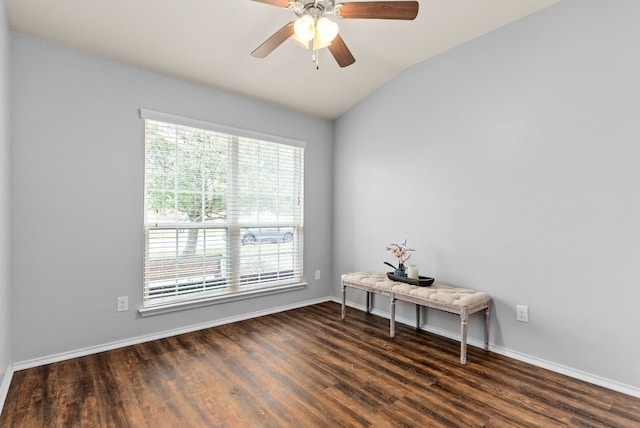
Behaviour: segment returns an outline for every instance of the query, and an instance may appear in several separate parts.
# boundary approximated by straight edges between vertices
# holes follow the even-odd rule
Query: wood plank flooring
[[[347,307],[347,321],[340,321],[340,305],[330,302],[21,371],[15,373],[0,420],[0,427],[417,427],[522,427],[591,426],[640,427],[640,400],[470,346],[467,366],[459,365],[459,342],[398,325],[395,339],[388,338],[388,320]]]

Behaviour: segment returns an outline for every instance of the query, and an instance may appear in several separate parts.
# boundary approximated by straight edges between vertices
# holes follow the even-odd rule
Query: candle
[[[417,279],[419,278],[418,273],[418,267],[415,265],[409,265],[408,268],[408,278],[411,279]]]

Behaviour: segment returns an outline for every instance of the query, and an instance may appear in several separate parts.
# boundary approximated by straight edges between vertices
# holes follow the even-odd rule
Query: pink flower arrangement
[[[406,239],[400,244],[392,244],[385,249],[392,254],[398,261],[399,264],[397,268],[389,263],[385,262],[383,263],[387,265],[395,269],[393,270],[404,272],[405,270],[405,264],[411,256],[410,252],[416,250],[408,248],[406,244],[407,240]]]

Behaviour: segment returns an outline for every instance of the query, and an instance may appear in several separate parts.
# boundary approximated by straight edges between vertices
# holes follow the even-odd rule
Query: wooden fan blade
[[[339,34],[338,34],[332,42],[328,47],[329,50],[341,68],[342,67],[346,67],[356,62],[354,57]]]
[[[340,4],[336,4],[335,15],[342,18],[355,19],[385,19],[412,20],[416,18],[419,9],[419,5],[418,1],[374,1],[366,2],[349,2]]]
[[[274,50],[279,46],[286,40],[294,34],[294,22],[292,21],[281,28],[269,38],[266,40],[251,53],[252,56],[259,58],[263,58],[270,54]]]
[[[288,8],[290,3],[289,0],[251,0],[253,1],[262,3],[272,5],[277,7]]]

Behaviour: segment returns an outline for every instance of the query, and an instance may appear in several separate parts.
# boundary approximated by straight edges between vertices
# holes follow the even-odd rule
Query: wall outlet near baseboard
[[[528,306],[520,305],[516,305],[516,317],[517,321],[528,323],[529,319],[528,320],[529,317]]]
[[[127,311],[128,309],[128,296],[122,296],[117,298],[117,310],[118,312]]]
[[[316,270],[315,273],[315,280],[320,280],[321,278],[321,272],[320,270]]]

